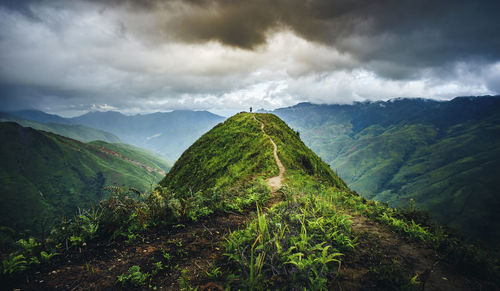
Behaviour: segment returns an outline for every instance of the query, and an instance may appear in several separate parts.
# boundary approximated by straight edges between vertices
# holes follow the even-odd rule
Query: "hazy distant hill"
[[[128,116],[117,112],[91,112],[81,116],[73,118],[63,118],[38,111],[22,111],[12,112],[12,114],[26,119],[41,122],[53,122],[67,124],[80,124],[93,128],[110,132],[116,135],[124,142],[131,144],[157,152],[171,159],[175,159],[199,137],[205,132],[218,123],[226,118],[204,111],[176,110],[178,111]]]
[[[0,182],[0,226],[7,226],[19,231],[26,229],[39,230],[40,222],[46,219],[51,223],[55,217],[64,216],[71,217],[76,213],[78,207],[87,207],[103,198],[103,187],[109,185],[122,185],[136,188],[142,191],[149,191],[165,174],[169,167],[165,162],[145,152],[126,145],[98,142],[84,143],[58,135],[21,126],[11,122],[0,122],[0,129]]]
[[[38,130],[42,130],[65,136],[74,139],[84,142],[87,142],[96,140],[100,140],[111,143],[119,143],[122,141],[117,136],[111,133],[95,129],[81,125],[54,123],[52,121],[64,119],[50,118],[42,118],[40,119],[50,121],[46,123],[26,120],[4,112],[0,112],[0,121],[10,121],[15,122],[25,127],[31,127]]]
[[[400,206],[408,205],[413,198],[417,206],[431,211],[432,215],[442,223],[463,229],[470,236],[496,242],[500,242],[500,180],[500,97],[461,97],[441,102],[422,99],[396,99],[385,102],[368,102],[349,105],[317,105],[304,103],[288,108],[278,109],[273,112],[299,131],[304,141],[329,164],[350,187],[367,197],[389,202],[393,205]]]

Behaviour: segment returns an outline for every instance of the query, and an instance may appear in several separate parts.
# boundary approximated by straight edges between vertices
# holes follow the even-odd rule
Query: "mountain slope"
[[[390,203],[394,206],[405,207],[413,199],[417,207],[431,211],[431,215],[441,223],[463,230],[468,237],[485,240],[493,244],[500,242],[500,216],[496,210],[500,205],[498,174],[500,167],[500,97],[462,97],[443,102],[421,99],[397,99],[386,102],[358,103],[351,105],[326,105],[300,104],[293,107],[275,110],[275,114],[279,116],[300,132],[305,142],[333,167],[349,186],[366,197]]]
[[[25,120],[38,122],[45,123],[67,124],[71,124],[71,123],[70,119],[61,117],[57,115],[51,114],[46,113],[38,110],[19,110],[17,111],[13,111],[8,113],[12,115]]]
[[[218,123],[226,118],[204,111],[176,110],[177,111],[128,116],[120,113],[111,111],[105,112],[90,112],[81,116],[70,118],[64,118],[39,111],[29,110],[11,112],[11,114],[27,120],[41,122],[50,122],[62,124],[77,124],[113,133],[126,143],[135,145],[161,154],[167,158],[173,160],[177,159],[183,151],[189,147],[198,137]]]
[[[413,209],[399,211],[373,201],[368,201],[346,188],[342,181],[311,151],[301,142],[299,136],[275,115],[240,113],[206,133],[185,152],[159,186],[142,200],[136,200],[127,193],[117,193],[100,203],[97,212],[103,214],[94,219],[89,211],[82,219],[65,226],[69,231],[54,230],[48,240],[47,252],[63,252],[60,258],[20,274],[5,286],[24,289],[129,289],[272,290],[305,289],[310,290],[421,290],[470,290],[478,287],[494,290],[499,280],[497,262],[474,247],[452,237]],[[280,161],[285,169],[283,186],[269,198],[269,189],[254,186],[275,175]],[[24,249],[8,256],[6,266],[21,255],[31,259],[33,255]],[[65,250],[60,242],[75,236],[81,239]],[[96,227],[96,232],[88,233],[89,220]],[[272,156],[276,148],[278,159]]]
[[[278,168],[273,157],[273,146],[271,142],[261,131],[261,121],[265,126],[265,132],[272,138],[279,148],[278,155],[286,168],[292,170],[318,177],[330,184],[340,187],[346,186],[321,159],[305,146],[296,133],[277,117],[271,114],[256,114],[240,113],[219,124],[200,138],[181,155],[170,171],[160,184],[175,191],[203,191],[212,187],[225,188],[251,181],[257,177],[263,177],[267,178],[278,174]]]
[[[48,121],[46,123],[26,120],[4,112],[0,112],[0,121],[4,122],[8,121],[15,122],[24,127],[31,127],[38,130],[46,131],[65,136],[69,138],[84,142],[88,142],[96,140],[101,140],[110,143],[120,143],[121,141],[118,137],[111,133],[95,129],[81,125],[54,123],[54,121],[61,121],[63,118],[40,118]]]
[[[151,190],[152,186],[164,175],[168,166],[160,160],[142,151],[118,144],[110,144],[99,142],[86,144],[72,139],[46,132],[23,127],[11,122],[1,122],[0,127],[0,158],[2,162],[0,166],[0,209],[3,214],[0,219],[0,225],[10,227],[20,231],[28,228],[35,232],[39,231],[40,223],[46,220],[51,224],[55,217],[65,216],[70,217],[74,215],[78,207],[89,207],[91,203],[96,203],[104,197],[103,187],[110,185],[125,185],[136,188],[142,191]]]
[[[201,135],[219,122],[224,121],[223,117],[204,111],[179,110],[170,112],[128,116],[115,112],[93,112],[71,119],[71,122],[111,132],[115,134],[127,143],[131,144],[157,152],[171,159],[175,159]]]

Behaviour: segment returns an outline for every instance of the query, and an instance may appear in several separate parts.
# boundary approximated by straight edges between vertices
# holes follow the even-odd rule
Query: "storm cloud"
[[[325,103],[347,103],[358,100],[388,99],[394,97],[415,97],[448,98],[459,95],[499,94],[500,58],[500,23],[495,16],[500,7],[499,1],[410,1],[254,0],[191,0],[155,1],[145,0],[73,1],[49,0],[45,1],[7,1],[0,4],[0,100],[3,108],[32,107],[69,114],[96,108],[114,108],[128,113],[182,108],[220,110],[239,110],[250,105],[271,108],[290,105],[302,101]]]

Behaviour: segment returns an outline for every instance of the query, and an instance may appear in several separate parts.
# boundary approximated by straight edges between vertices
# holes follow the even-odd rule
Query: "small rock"
[[[448,278],[444,277],[441,278],[444,280],[448,280]]]
[[[39,283],[43,283],[44,281],[45,280],[40,280]]]
[[[55,274],[58,272],[55,270],[50,273]]]

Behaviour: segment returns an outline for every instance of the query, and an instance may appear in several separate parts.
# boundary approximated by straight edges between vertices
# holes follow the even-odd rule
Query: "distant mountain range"
[[[38,233],[43,222],[53,223],[56,217],[65,216],[71,218],[77,211],[78,207],[87,208],[99,202],[105,195],[103,187],[110,185],[133,187],[141,191],[150,191],[169,169],[169,165],[162,160],[143,150],[132,146],[120,144],[112,144],[101,141],[85,143],[59,135],[22,126],[12,122],[0,122],[0,214],[0,225],[3,232],[7,227],[17,231],[28,229]],[[2,241],[7,238],[9,234],[2,234]]]
[[[305,103],[272,111],[298,131],[305,143],[327,162],[349,186],[366,197],[388,202],[392,205],[401,207],[408,206],[412,198],[417,207],[428,210],[441,223],[463,230],[468,236],[496,243],[500,242],[500,167],[500,96],[484,96],[480,97],[458,97],[450,101],[437,101],[425,99],[395,99],[387,101],[355,103],[351,105],[320,105]]]
[[[495,243],[500,241],[500,186],[497,178],[500,174],[500,96],[483,96],[479,97],[458,97],[450,101],[438,101],[426,99],[407,99],[401,98],[385,101],[355,103],[351,105],[320,105],[305,103],[271,111],[299,131],[301,137],[350,187],[366,197],[386,202],[396,207],[406,207],[413,201],[418,208],[429,210],[432,216],[441,223],[462,230],[467,236]],[[92,133],[92,138],[110,141],[115,136],[125,142],[154,151],[174,160],[200,136],[225,118],[205,111],[178,111],[129,116],[116,112],[93,112],[74,118],[65,118],[36,111],[11,111],[11,116],[40,123],[47,127],[50,122],[51,131],[67,135],[62,129],[55,127],[64,125],[74,129],[79,125],[99,129]],[[26,122],[22,125],[32,126]]]
[[[122,141],[115,135],[111,133],[99,130],[82,125],[61,123],[54,123],[54,121],[60,121],[65,119],[52,115],[47,115],[57,117],[55,118],[43,118],[44,112],[36,112],[40,118],[40,122],[27,120],[17,116],[3,112],[0,112],[0,122],[4,122],[8,121],[15,122],[24,127],[30,127],[38,130],[42,130],[65,136],[83,142],[87,142],[99,140],[111,143],[121,143]],[[21,117],[24,114],[20,114]]]
[[[19,118],[31,121],[47,123],[53,123],[71,125],[82,125],[103,131],[109,132],[119,137],[123,142],[131,144],[159,153],[173,161],[200,136],[225,118],[206,111],[198,111],[180,110],[169,112],[146,114],[141,114],[129,116],[116,112],[111,111],[105,112],[90,112],[82,116],[71,118],[65,118],[34,110],[23,110],[8,113]]]

